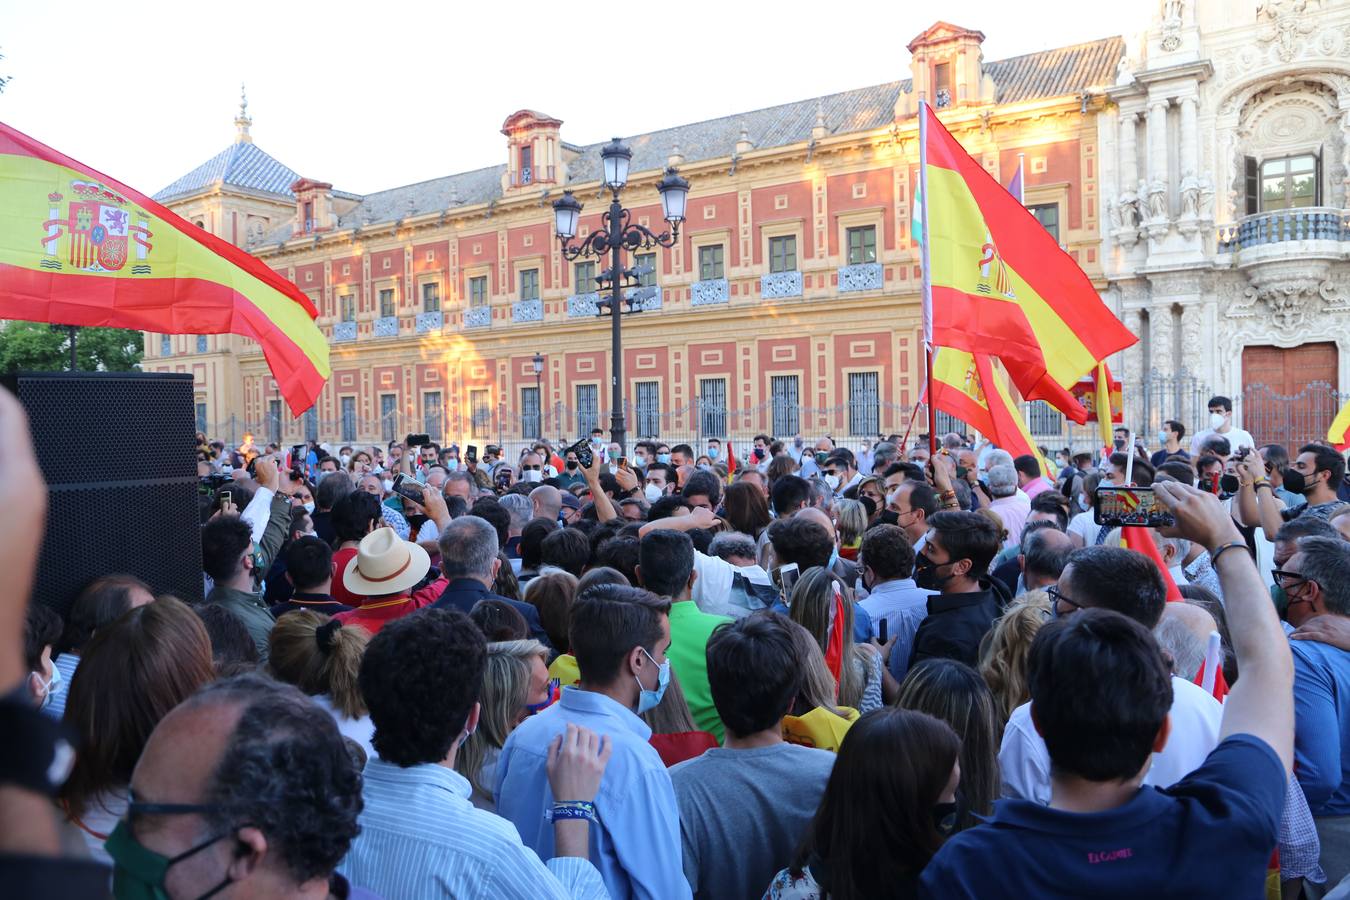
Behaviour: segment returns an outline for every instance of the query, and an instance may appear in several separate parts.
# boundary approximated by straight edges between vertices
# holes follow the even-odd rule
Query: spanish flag
[[[1029,399],[1044,399],[1058,406],[1064,391],[1109,355],[1135,343],[1136,339],[1105,306],[1088,277],[1027,209],[974,160],[941,124],[930,105],[921,104],[921,181],[923,188],[927,296],[925,300],[931,319],[931,344],[999,357],[1014,375],[1019,390]]]
[[[151,199],[0,122],[0,318],[83,326],[112,327],[171,334],[236,334],[258,341],[283,395],[296,416],[313,405],[330,374],[328,343],[314,321],[318,311],[301,291],[256,258],[193,225]]]
[[[1347,402],[1340,410],[1334,419],[1328,431],[1327,440],[1333,444],[1337,450],[1343,452],[1350,448],[1350,402]]]
[[[1003,379],[995,373],[991,358],[983,354],[974,354],[948,347],[939,347],[934,358],[931,402],[934,408],[955,416],[1016,457],[1027,453],[1041,460],[1039,451]]]
[[[1111,399],[1111,378],[1107,364],[1103,361],[1098,363],[1095,374],[1095,399],[1094,406],[1103,447],[1111,447],[1113,443],[1113,409]]]

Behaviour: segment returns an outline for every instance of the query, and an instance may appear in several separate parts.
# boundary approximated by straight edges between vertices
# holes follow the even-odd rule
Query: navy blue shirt
[[[1195,772],[1169,788],[1144,787],[1123,807],[1100,813],[1069,813],[1022,800],[999,800],[990,821],[952,837],[932,859],[921,876],[921,896],[936,898],[1094,898],[1221,897],[1231,900],[1258,900],[1265,896],[1265,879],[1287,790],[1286,775],[1275,752],[1262,740],[1241,733],[1223,740]]]

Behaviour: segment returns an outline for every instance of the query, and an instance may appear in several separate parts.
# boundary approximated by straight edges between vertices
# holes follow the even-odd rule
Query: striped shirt
[[[363,791],[364,809],[359,818],[360,832],[338,869],[351,883],[360,885],[381,896],[411,900],[451,897],[484,897],[526,900],[540,898],[606,900],[609,896],[598,871],[588,860],[575,857],[557,857],[545,864],[522,843],[515,827],[504,819],[471,806],[471,785],[463,776],[439,764],[425,764],[404,768],[373,758],[365,765]]]

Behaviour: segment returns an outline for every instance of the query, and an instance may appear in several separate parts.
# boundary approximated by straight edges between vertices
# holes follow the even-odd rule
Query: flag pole
[[[1025,206],[1025,184],[1024,161],[1025,154],[1021,152],[1017,153],[1018,161],[1018,186],[1019,190],[1017,199],[1020,205]]]
[[[932,324],[932,292],[930,267],[929,196],[927,181],[927,136],[929,111],[927,101],[921,97],[919,107],[920,169],[919,173],[921,217],[922,317],[925,355],[925,379],[928,399],[927,410],[930,456],[935,456],[937,447],[936,430],[936,408],[933,402],[933,376],[934,354]]]

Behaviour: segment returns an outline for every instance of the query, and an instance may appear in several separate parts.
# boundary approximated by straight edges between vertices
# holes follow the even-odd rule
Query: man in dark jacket
[[[1000,535],[992,521],[976,513],[960,511],[943,511],[931,517],[926,541],[916,560],[915,579],[917,586],[940,592],[928,599],[928,615],[920,624],[915,636],[910,668],[929,658],[953,658],[973,667],[977,665],[980,642],[999,614],[1001,594],[981,584],[1000,546]]]
[[[441,556],[440,566],[445,585],[444,590],[433,605],[437,608],[457,609],[467,615],[479,601],[488,599],[501,600],[518,610],[525,619],[531,636],[550,646],[535,607],[530,604],[496,595],[491,589],[500,565],[498,535],[492,523],[473,515],[466,515],[452,520],[441,530],[438,540]]]

